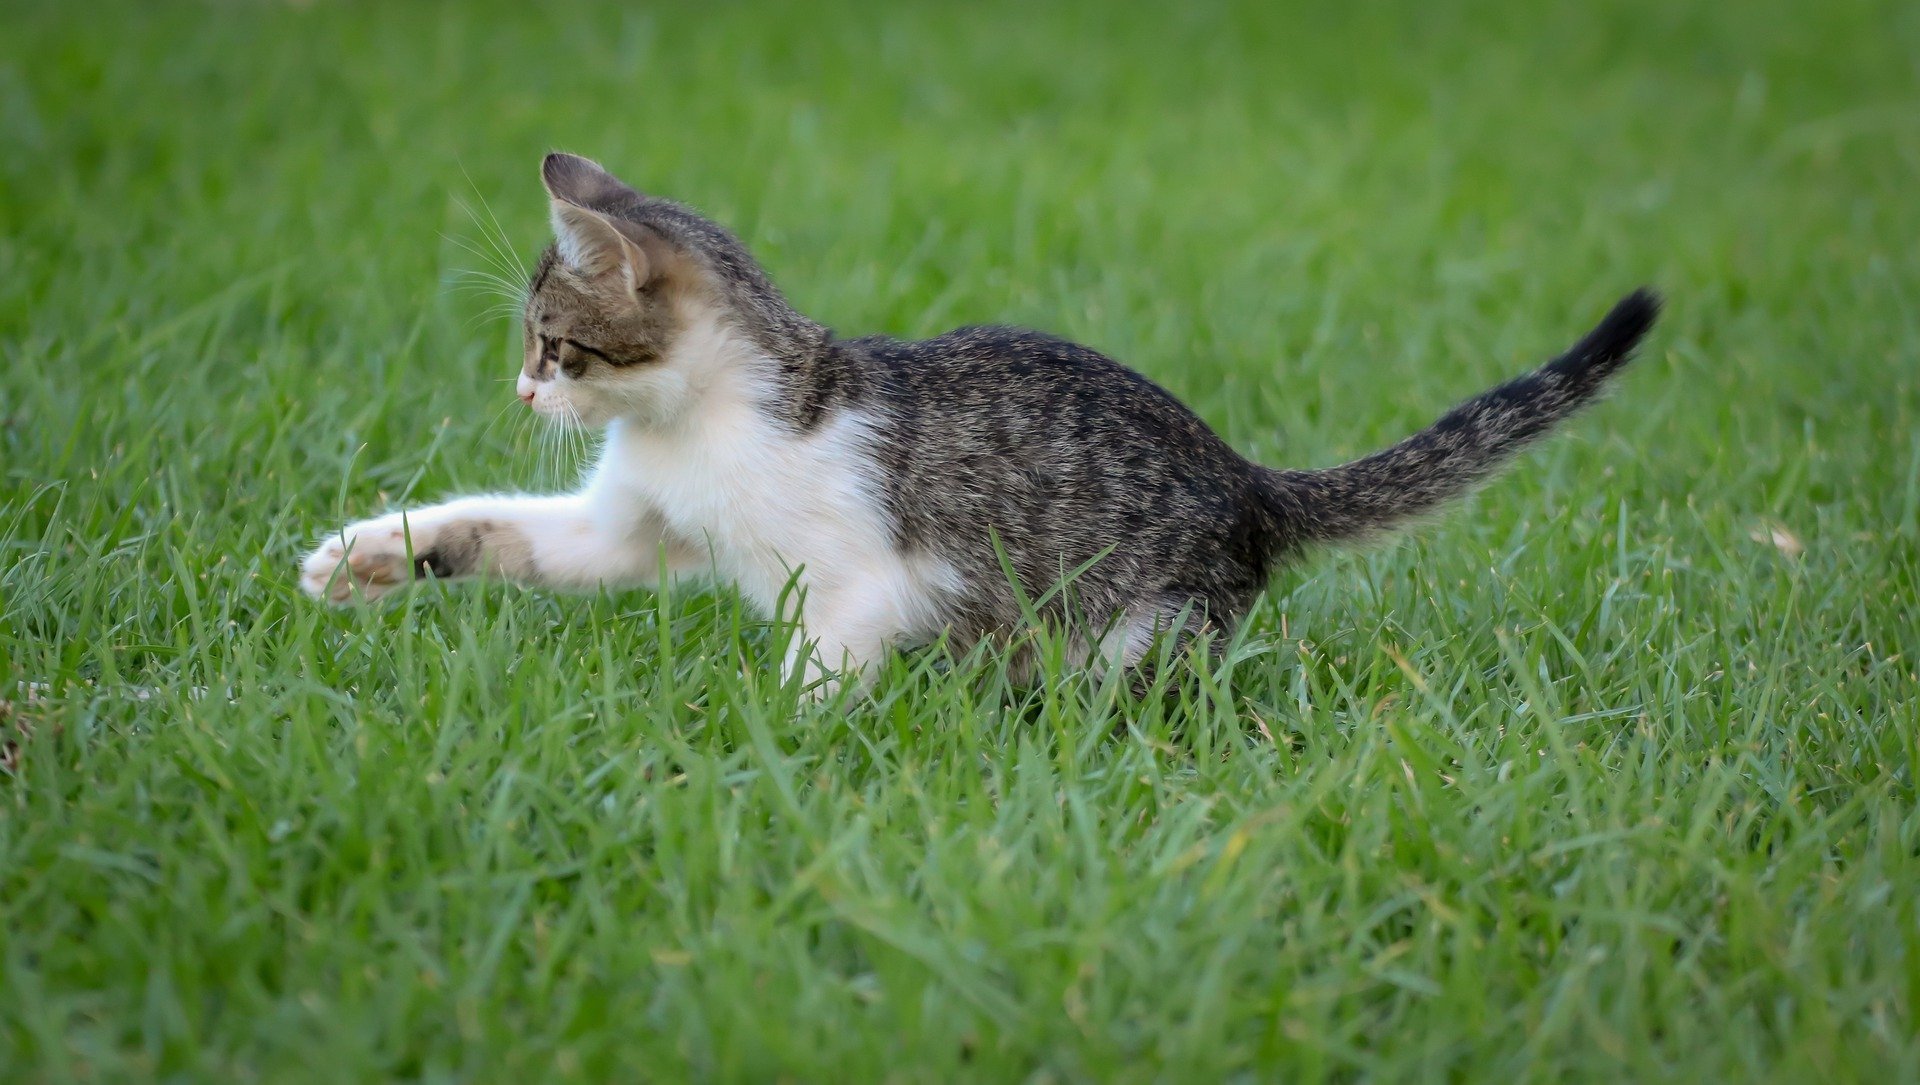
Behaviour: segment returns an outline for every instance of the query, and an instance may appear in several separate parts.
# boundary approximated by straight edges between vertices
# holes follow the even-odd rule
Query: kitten
[[[337,602],[382,595],[418,577],[494,576],[557,589],[656,584],[658,576],[717,575],[770,612],[792,580],[800,590],[798,624],[783,667],[824,688],[867,672],[886,649],[949,637],[959,647],[1018,626],[1025,615],[1008,568],[1031,599],[1078,569],[1069,593],[1054,593],[1041,616],[1070,621],[1083,663],[1137,664],[1157,634],[1231,624],[1247,610],[1278,564],[1310,546],[1358,541],[1408,523],[1472,487],[1599,393],[1657,319],[1659,299],[1645,290],[1627,296],[1579,344],[1542,368],[1469,401],[1397,446],[1330,470],[1274,470],[1245,461],[1167,391],[1095,351],[1040,332],[974,326],[915,343],[879,337],[844,339],[793,309],[735,236],[684,206],[638,193],[586,158],[553,153],[542,164],[556,242],[542,255],[527,292],[519,396],[535,412],[561,423],[604,430],[604,449],[581,490],[567,495],[470,497],[350,525],[304,560],[300,583],[313,596]]]

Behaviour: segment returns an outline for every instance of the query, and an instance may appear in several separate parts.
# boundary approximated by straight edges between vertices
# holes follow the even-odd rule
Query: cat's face
[[[564,424],[596,428],[622,417],[662,423],[684,410],[702,386],[704,376],[690,351],[674,349],[708,309],[694,260],[637,215],[645,200],[589,161],[571,156],[549,155],[543,167],[556,241],[542,256],[531,281],[524,316],[524,358],[516,392],[535,412]]]

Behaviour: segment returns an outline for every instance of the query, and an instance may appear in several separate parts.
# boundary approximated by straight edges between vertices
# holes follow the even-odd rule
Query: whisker
[[[460,168],[474,195],[485,212],[499,242],[498,246],[513,264],[523,280],[528,277],[528,269],[520,261],[504,229],[492,211],[490,205],[462,162]]]
[[[482,310],[483,315],[491,316],[516,316],[522,314],[524,307],[519,301],[498,301]]]
[[[455,273],[447,284],[448,288],[469,294],[493,297],[517,306],[525,302],[525,290],[483,272],[464,271]]]
[[[524,313],[527,298],[524,288],[487,271],[478,269],[455,269],[449,273],[448,289],[458,292],[494,300],[469,318],[465,326],[470,332],[493,319],[516,317]]]
[[[579,411],[574,411],[574,440],[566,469],[566,483],[573,484],[578,481],[591,456],[589,445],[593,439]]]
[[[484,277],[494,282],[517,286],[517,280],[513,279],[508,273],[498,268],[489,267],[469,269],[463,268],[454,270],[453,274],[457,277]],[[457,244],[468,244],[462,239],[454,238],[447,235],[441,235]]]
[[[476,255],[481,255],[490,266],[503,273],[511,276],[522,271],[521,264],[512,256],[509,245],[504,249],[488,230],[487,225],[468,205],[455,196],[453,200],[481,232],[481,240],[486,244],[488,252],[482,253],[476,248]]]
[[[543,484],[546,436],[544,419],[530,418],[527,424],[529,428],[525,432],[526,445],[524,449],[529,467],[527,485],[537,488]]]
[[[523,292],[520,282],[492,269],[474,269],[460,268],[451,272],[454,278],[466,280],[481,280],[511,288],[517,293]]]
[[[517,301],[498,300],[486,307],[483,311],[489,315],[518,315],[524,311],[524,306]]]
[[[479,443],[484,444],[488,436],[501,419],[515,406],[510,403],[502,406],[500,410],[496,411],[480,435]]]
[[[503,310],[497,307],[472,315],[468,320],[464,329],[471,332],[488,323],[499,320],[510,318],[516,314],[517,310]]]
[[[527,480],[527,484],[536,488],[540,485],[541,457],[544,444],[544,421],[530,412],[523,419],[518,429],[520,443],[515,448],[523,454],[531,468]]]
[[[473,293],[485,293],[518,304],[524,304],[527,298],[526,281],[513,279],[510,273],[505,273],[489,268],[451,268],[446,277],[446,289]],[[486,260],[485,255],[463,240],[448,236],[449,240],[477,259]]]
[[[443,232],[439,235],[445,240],[460,247],[488,266],[484,269],[474,269],[479,272],[492,274],[502,283],[511,283],[515,276],[520,275],[519,269],[511,264],[503,264],[498,256],[490,253],[464,238]]]
[[[477,245],[474,250],[476,254],[482,256],[492,268],[510,276],[519,273],[520,269],[517,260],[510,255],[502,252],[499,244],[488,231],[484,222],[467,206],[456,198],[455,201],[481,231],[481,241],[486,245],[486,252],[481,252]]]
[[[568,477],[570,481],[578,478],[589,454],[590,435],[578,410],[569,403],[569,412],[574,423],[571,433]]]
[[[542,453],[540,458],[541,472],[540,484],[544,489],[553,487],[558,476],[559,442],[561,438],[556,423],[550,420],[542,428]]]

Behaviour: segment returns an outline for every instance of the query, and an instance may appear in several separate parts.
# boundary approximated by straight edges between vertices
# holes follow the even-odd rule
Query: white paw
[[[356,593],[368,600],[376,599],[410,582],[414,578],[408,551],[408,535],[411,531],[413,553],[423,552],[429,543],[422,523],[411,520],[404,522],[398,513],[349,526],[331,537],[305,558],[301,565],[300,585],[309,596],[341,605],[351,600]]]

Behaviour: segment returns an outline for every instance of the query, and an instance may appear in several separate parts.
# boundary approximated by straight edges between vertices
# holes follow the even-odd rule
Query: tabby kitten
[[[1277,565],[1313,545],[1354,542],[1398,527],[1468,490],[1599,393],[1655,321],[1660,302],[1645,290],[1628,295],[1577,345],[1540,369],[1469,401],[1401,444],[1339,467],[1314,471],[1268,469],[1244,460],[1168,392],[1094,350],[1038,332],[974,326],[915,343],[880,337],[844,339],[793,309],[735,236],[680,204],[638,193],[586,158],[553,153],[542,164],[556,242],[541,257],[527,293],[519,397],[538,415],[605,431],[603,452],[579,492],[554,496],[474,496],[349,525],[303,561],[301,586],[318,599],[376,598],[418,577],[494,576],[557,589],[656,584],[658,576],[716,575],[771,612],[791,581],[799,588],[799,621],[784,667],[825,688],[868,670],[888,647],[925,643],[945,633],[960,647],[1019,624],[1023,606],[1006,569],[1032,598],[1077,569],[1070,593],[1056,593],[1041,613],[1071,625],[1083,662],[1137,663],[1157,634],[1230,624],[1247,610]]]

